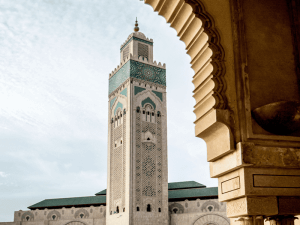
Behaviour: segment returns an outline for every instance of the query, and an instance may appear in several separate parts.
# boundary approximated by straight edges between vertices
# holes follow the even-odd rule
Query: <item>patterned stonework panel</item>
[[[166,70],[161,68],[139,62],[132,60],[130,60],[130,77],[132,77],[143,80],[159,84],[166,86]]]
[[[109,94],[110,94],[115,90],[130,77],[131,77],[151,82],[166,86],[166,70],[161,68],[150,65],[140,62],[132,60],[130,60],[124,64],[109,80]]]
[[[161,121],[161,117],[157,117],[157,122],[156,120],[157,126],[157,132],[156,130],[157,136],[157,157],[157,189],[158,203],[158,207],[162,207],[162,134]]]
[[[142,131],[141,128],[141,112],[137,113],[138,112],[134,112],[136,113],[136,152],[136,163],[135,161],[136,167],[136,185],[136,203],[138,207],[141,204],[140,200],[141,202],[141,145],[142,147],[141,139],[141,135]]]
[[[120,125],[114,128],[113,122],[111,128],[111,144],[110,149],[111,147],[110,156],[111,157],[110,164],[110,179],[111,177],[110,184],[110,211],[115,212],[118,205],[120,210],[125,207],[125,188],[126,154],[126,115],[128,114],[123,114],[123,124]],[[123,143],[115,148],[115,142],[118,141],[118,143],[122,137]]]
[[[135,155],[136,165],[136,177],[135,182],[136,192],[135,197],[136,207],[139,206],[141,211],[146,210],[142,207],[143,199],[150,198],[157,199],[152,203],[151,208],[155,210],[162,207],[162,148],[161,117],[157,117],[156,121],[155,123],[143,121],[141,121],[142,109],[139,113],[135,112],[136,116],[136,140],[135,144],[136,150],[136,157]],[[142,138],[143,134],[147,133],[149,132],[156,137],[156,143],[150,142],[145,142]]]
[[[148,60],[148,53],[149,55],[148,46],[146,44],[138,43],[138,59],[140,56],[144,58],[142,59],[147,58]]]
[[[122,175],[123,175],[122,180],[123,184],[122,193],[122,208],[126,207],[125,206],[125,196],[126,180],[126,114],[124,114],[123,117],[123,160],[122,164],[123,168]]]

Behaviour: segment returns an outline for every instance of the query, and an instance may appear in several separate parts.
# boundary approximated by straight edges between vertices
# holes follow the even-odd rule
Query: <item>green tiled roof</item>
[[[218,187],[214,187],[208,188],[204,185],[194,181],[187,181],[185,182],[177,182],[169,183],[168,186],[169,189],[168,194],[169,201],[173,201],[177,199],[201,198],[210,197],[218,197]],[[46,199],[40,202],[28,207],[29,209],[44,208],[53,208],[68,207],[79,206],[102,205],[106,204],[106,189],[105,189],[95,194],[97,196],[81,197],[68,198],[54,199]]]
[[[193,181],[186,181],[184,182],[176,182],[168,183],[168,188],[169,190],[178,189],[183,189],[198,188],[202,188],[206,187],[206,186],[197,182]]]
[[[70,207],[75,206],[96,205],[102,204],[106,204],[106,196],[90,196],[88,197],[78,197],[70,198],[50,199],[46,199],[40,202],[35,204],[28,207],[29,209],[42,208],[62,207],[66,207],[66,206]]]
[[[218,196],[218,187],[213,187],[209,188],[201,188],[189,189],[171,190],[168,191],[168,196],[169,200],[172,199],[190,198],[213,197]]]
[[[106,195],[106,189],[103,190],[95,194],[96,196],[99,195]]]

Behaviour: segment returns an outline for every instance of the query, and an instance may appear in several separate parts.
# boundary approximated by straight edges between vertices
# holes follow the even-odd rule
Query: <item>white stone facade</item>
[[[107,200],[107,224],[145,224],[150,225],[168,223],[168,190],[167,141],[166,93],[166,87],[160,84],[147,80],[147,74],[152,78],[161,75],[152,71],[153,64],[153,41],[148,39],[141,32],[134,32],[121,47],[121,59],[124,63],[120,65],[117,69],[110,74],[109,113],[108,138],[108,177]],[[127,61],[134,58],[139,59],[135,61],[148,67],[141,72],[146,74],[138,74],[139,78],[133,77],[129,73],[129,78],[122,83],[117,80],[122,80],[127,72],[125,66]],[[130,65],[130,73],[134,73],[135,69],[131,69],[136,65]],[[162,66],[155,66],[160,69]]]

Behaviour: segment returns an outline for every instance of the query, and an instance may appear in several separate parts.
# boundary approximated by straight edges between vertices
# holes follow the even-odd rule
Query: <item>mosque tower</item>
[[[139,28],[136,20],[134,31],[135,32],[131,33],[120,49],[121,62],[109,76],[109,100],[108,105],[109,109],[108,138],[108,176],[106,206],[106,225],[168,225],[168,175],[167,152],[167,122],[166,99],[166,66],[159,63],[153,62],[153,40],[147,38],[143,33],[139,32]]]

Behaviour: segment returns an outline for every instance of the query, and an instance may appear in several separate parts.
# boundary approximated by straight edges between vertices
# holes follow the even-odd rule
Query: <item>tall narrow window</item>
[[[161,208],[158,208],[158,212],[161,212]]]
[[[140,211],[139,207],[137,207],[137,211]]]
[[[116,211],[116,213],[119,213],[119,206],[117,206]]]
[[[147,212],[151,212],[151,205],[149,203],[147,206]]]

